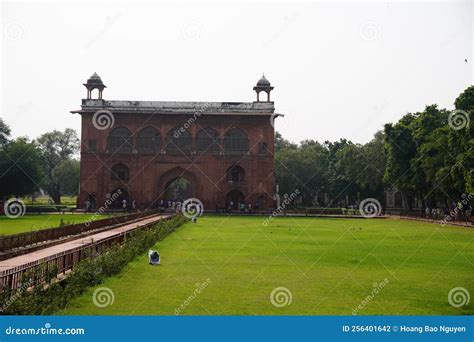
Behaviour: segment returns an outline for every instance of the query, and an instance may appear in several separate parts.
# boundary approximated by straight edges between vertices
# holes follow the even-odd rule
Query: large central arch
[[[164,199],[169,200],[178,200],[183,201],[188,198],[192,197],[190,182],[184,177],[179,177],[174,179],[166,184],[165,189]]]
[[[182,178],[188,182],[188,189],[185,194],[190,197],[195,197],[199,190],[198,188],[199,184],[197,177],[191,172],[181,167],[176,167],[167,171],[159,176],[157,188],[157,195],[156,200],[172,200],[172,198],[163,198],[166,196],[168,188],[175,180]]]

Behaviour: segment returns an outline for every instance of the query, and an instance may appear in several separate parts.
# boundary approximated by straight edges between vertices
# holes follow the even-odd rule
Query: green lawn
[[[26,197],[22,198],[23,202],[27,205],[54,205],[54,203],[50,197],[43,196],[39,196],[34,199],[34,201],[32,201],[31,197]],[[61,196],[61,205],[75,206],[76,204],[77,196]]]
[[[162,266],[149,266],[146,252],[128,265],[123,272],[77,298],[61,313],[77,315],[91,314],[116,315],[145,314],[174,315],[177,308],[182,315],[226,315],[237,314],[315,315],[325,314],[350,315],[360,305],[357,314],[449,315],[474,314],[473,297],[467,306],[455,308],[448,304],[448,292],[455,287],[465,287],[474,298],[474,230],[469,228],[451,227],[405,220],[377,219],[277,218],[266,227],[262,225],[263,217],[229,217],[203,216],[196,224],[187,223],[154,247],[161,252]],[[96,307],[92,301],[94,290],[100,287],[110,288],[114,294],[114,303],[104,308]],[[276,287],[286,287],[292,294],[291,304],[281,307],[272,306],[269,295]],[[371,299],[365,301],[374,291],[374,284],[385,283]]]
[[[64,224],[68,224],[84,222],[90,219],[94,214],[29,214],[15,218],[9,218],[5,216],[0,216],[0,235],[8,235],[48,228],[59,227],[62,219]],[[97,215],[94,219],[98,219],[110,216],[108,215]]]

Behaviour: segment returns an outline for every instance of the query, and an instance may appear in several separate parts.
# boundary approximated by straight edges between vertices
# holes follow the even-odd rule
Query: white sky
[[[11,127],[14,137],[24,135],[34,138],[49,130],[70,127],[80,130],[80,117],[68,112],[79,108],[86,91],[82,85],[93,72],[97,72],[107,86],[103,98],[111,100],[252,101],[256,98],[252,88],[263,72],[275,87],[272,96],[278,113],[284,113],[287,117],[277,120],[276,128],[289,140],[298,141],[305,139],[334,140],[344,137],[357,142],[366,142],[387,122],[394,122],[407,112],[422,110],[426,104],[438,103],[440,107],[452,108],[455,97],[472,83],[473,12],[471,2],[376,3],[295,3],[187,3],[87,2],[79,4],[61,2],[2,3],[2,24],[1,66],[2,71],[1,116]]]

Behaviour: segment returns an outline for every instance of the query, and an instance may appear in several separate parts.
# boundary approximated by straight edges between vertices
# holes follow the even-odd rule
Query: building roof
[[[266,87],[271,85],[270,83],[263,74],[259,81],[257,82],[257,86],[262,87]]]
[[[100,76],[95,72],[94,73],[89,79],[96,79],[101,80]]]
[[[101,85],[105,87],[105,86],[102,81],[100,76],[95,72],[94,73],[94,74],[90,76],[85,85]]]
[[[93,113],[99,110],[108,110],[114,113],[140,113],[147,114],[151,113],[158,114],[193,114],[197,112],[204,114],[215,114],[219,115],[232,114],[241,114],[248,115],[257,114],[270,115],[274,113],[274,102],[186,102],[164,101],[129,101],[115,100],[109,101],[98,99],[82,99],[82,109],[73,111],[70,113]]]

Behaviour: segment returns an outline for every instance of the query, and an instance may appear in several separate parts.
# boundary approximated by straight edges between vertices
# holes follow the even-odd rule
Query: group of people
[[[215,210],[216,213],[230,213],[234,212],[247,213],[252,213],[260,211],[260,206],[258,202],[254,205],[250,202],[247,203],[238,201],[240,202],[235,203],[232,199],[227,204],[227,208],[222,208],[216,205]],[[178,198],[171,200],[162,199],[155,203],[155,208],[165,211],[174,211],[178,212],[181,211],[183,200]],[[124,198],[119,202],[121,210],[125,213],[137,211],[137,201]],[[94,209],[94,205],[87,199],[85,202],[85,211],[90,212]]]
[[[163,210],[170,209],[175,211],[178,212],[182,209],[181,208],[183,201],[180,199],[169,200],[165,200],[161,199],[158,203],[158,208]]]
[[[117,206],[120,206],[120,209],[125,213],[136,212],[137,210],[137,204],[135,200],[129,200],[125,198],[123,198],[123,199],[113,206],[111,207],[113,208],[117,208]],[[93,203],[88,199],[87,198],[84,204],[85,204],[85,212],[88,213],[93,211],[93,209],[96,209],[95,204]],[[107,209],[106,206],[105,209]]]
[[[236,203],[235,204],[233,200],[230,200],[227,206],[226,211],[228,213],[230,213],[234,211],[244,213],[252,213],[260,210],[258,201],[253,207],[251,202],[246,203],[242,202],[238,202]],[[216,205],[216,213],[220,212],[220,208]]]
[[[131,200],[131,201],[124,198],[121,203],[122,210],[124,213],[131,212],[135,212],[137,208],[137,205],[135,200]]]
[[[425,217],[428,218],[432,218],[436,219],[439,218],[442,213],[442,210],[439,208],[432,208],[426,207],[425,210]],[[448,208],[444,208],[443,213],[443,215],[449,215],[449,210]]]
[[[472,208],[469,204],[463,205],[456,205],[456,203],[451,204],[451,209],[448,207],[444,207],[444,209],[438,208],[431,208],[427,206],[424,213],[426,218],[433,219],[439,219],[439,218],[452,215],[455,219],[460,216],[464,216],[471,219],[472,212]]]

